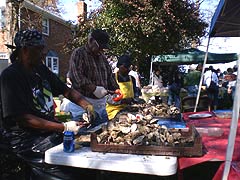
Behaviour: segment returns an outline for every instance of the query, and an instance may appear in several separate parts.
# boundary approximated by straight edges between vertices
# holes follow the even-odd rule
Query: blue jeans
[[[173,105],[180,108],[180,95],[173,92],[169,89],[168,92],[168,103],[169,107],[171,105]]]
[[[188,94],[188,96],[197,97],[198,89],[198,85],[191,85],[193,86],[188,86],[186,87]]]

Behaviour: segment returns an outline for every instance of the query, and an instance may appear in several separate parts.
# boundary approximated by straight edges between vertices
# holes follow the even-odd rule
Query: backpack
[[[207,89],[208,92],[213,93],[217,91],[217,88],[218,88],[216,83],[212,80],[212,74],[211,74],[211,81],[209,87]],[[213,72],[212,72],[213,73]]]
[[[213,93],[217,90],[217,84],[213,81],[211,81],[210,85],[207,89],[208,92]]]

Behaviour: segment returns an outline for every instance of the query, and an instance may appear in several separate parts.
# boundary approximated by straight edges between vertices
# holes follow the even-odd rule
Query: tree
[[[141,68],[141,64],[146,64],[146,58],[149,58],[153,55],[158,55],[164,53],[168,53],[190,47],[192,42],[199,43],[201,37],[205,35],[205,29],[208,25],[201,18],[198,7],[192,2],[185,0],[104,0],[101,8],[91,14],[90,15],[88,21],[80,22],[77,36],[70,46],[72,48],[84,43],[86,39],[87,33],[92,28],[98,27],[106,29],[109,33],[111,37],[111,54],[120,55],[127,51],[130,52]]]
[[[60,3],[59,0],[29,0],[29,1],[42,8],[49,11],[50,12],[57,15],[60,15],[61,11],[61,7],[60,9],[57,5],[61,4]]]

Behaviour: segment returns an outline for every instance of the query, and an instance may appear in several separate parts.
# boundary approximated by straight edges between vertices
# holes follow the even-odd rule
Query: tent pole
[[[152,78],[153,74],[152,76],[153,72],[152,73],[153,69],[153,64],[152,60],[153,62],[153,57],[151,59],[150,70],[150,74],[149,78],[150,76],[149,81],[149,85],[151,83],[152,86],[153,84],[153,76]]]
[[[208,51],[210,40],[210,36],[208,37],[207,48],[204,59],[203,66],[201,74],[201,78],[199,83],[198,92],[195,104],[194,111],[195,112],[196,112],[199,101],[199,99],[201,91],[202,84],[203,80],[203,76],[205,71],[205,66],[207,61]]]
[[[234,151],[235,138],[236,138],[237,127],[239,115],[240,100],[239,102],[240,94],[239,95],[240,86],[240,55],[239,55],[237,63],[238,70],[237,73],[237,78],[235,88],[234,100],[233,107],[233,112],[231,122],[230,131],[229,129],[228,144],[226,154],[226,156],[224,170],[222,178],[222,180],[226,180],[228,179],[228,175],[229,173],[232,160],[232,156]]]

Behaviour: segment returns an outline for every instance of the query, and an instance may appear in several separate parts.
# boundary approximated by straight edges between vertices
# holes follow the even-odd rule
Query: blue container
[[[75,147],[74,140],[74,132],[70,131],[66,131],[64,132],[63,143],[63,151],[69,153],[74,152]]]
[[[166,119],[162,119],[158,121],[157,124],[162,125],[164,125],[168,128],[186,128],[186,126],[185,122],[179,121],[175,121],[167,119],[165,120]]]

